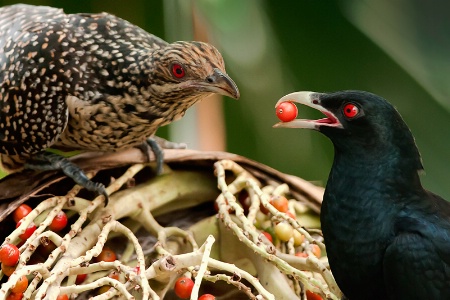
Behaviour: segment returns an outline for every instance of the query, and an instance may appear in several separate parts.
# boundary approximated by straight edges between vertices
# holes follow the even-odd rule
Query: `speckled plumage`
[[[3,165],[10,169],[16,169],[32,156],[50,147],[68,150],[113,151],[142,144],[155,133],[158,127],[169,123],[183,116],[186,110],[197,101],[213,92],[238,98],[239,92],[233,81],[226,75],[222,56],[212,45],[198,42],[178,42],[170,44],[134,25],[110,14],[65,14],[61,9],[26,5],[14,5],[0,8],[0,151]],[[179,64],[184,68],[185,76],[178,79],[173,73],[173,64]]]

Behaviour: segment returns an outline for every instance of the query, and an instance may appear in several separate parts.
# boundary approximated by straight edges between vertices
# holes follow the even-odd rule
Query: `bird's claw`
[[[155,156],[156,165],[156,171],[157,175],[163,174],[164,153],[163,149],[186,149],[187,145],[184,143],[178,143],[169,141],[159,137],[153,136],[154,137],[147,138],[146,142],[140,145],[139,147],[145,154],[149,155],[149,147]]]
[[[105,186],[101,183],[90,180],[86,175],[83,170],[73,163],[66,158],[62,156],[55,153],[47,152],[43,152],[36,155],[25,164],[25,168],[36,170],[44,171],[55,170],[61,170],[66,175],[74,180],[78,184],[87,190],[94,192],[99,195],[103,195],[105,199],[104,205],[107,206],[109,199]]]

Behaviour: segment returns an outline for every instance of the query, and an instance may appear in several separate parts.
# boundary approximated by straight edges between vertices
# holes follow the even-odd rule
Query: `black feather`
[[[363,91],[345,91],[328,94],[316,93],[294,93],[284,97],[280,100],[299,97],[294,101],[315,107],[337,118],[339,126],[308,120],[287,125],[280,123],[278,127],[300,127],[311,128],[311,122],[315,123],[315,128],[330,138],[334,145],[335,155],[325,192],[321,213],[321,222],[331,269],[341,290],[351,300],[359,299],[374,300],[450,299],[450,203],[423,188],[419,176],[422,165],[420,155],[411,132],[394,107],[381,97]],[[358,106],[359,115],[350,118],[345,116],[343,107],[349,103]]]

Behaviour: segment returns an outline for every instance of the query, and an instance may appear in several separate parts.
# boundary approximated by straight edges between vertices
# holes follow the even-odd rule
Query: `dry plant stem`
[[[9,281],[2,285],[0,292],[0,296],[5,295],[13,286],[18,279],[23,275],[27,275],[34,271],[41,273],[41,276],[50,277],[47,271],[55,261],[59,254],[65,250],[62,246],[58,247],[49,257],[45,263],[41,265],[25,266],[30,257],[39,244],[39,240],[38,236],[48,227],[53,219],[63,206],[69,197],[73,197],[80,189],[79,187],[74,187],[67,195],[66,197],[53,197],[42,202],[38,205],[36,209],[31,212],[24,218],[23,222],[28,224],[21,224],[27,226],[42,212],[52,207],[54,207],[43,222],[39,226],[33,234],[26,241],[20,249],[22,253],[15,271],[11,276]],[[6,241],[16,240],[21,231],[21,226],[14,231],[4,240]],[[32,288],[38,286],[34,281],[30,286],[26,291],[28,296],[33,291]],[[39,266],[39,270],[33,270],[35,266]]]
[[[145,259],[143,251],[137,239],[131,231],[120,223],[115,220],[115,227],[117,231],[127,236],[129,240],[133,242],[140,270],[145,270]],[[149,284],[145,276],[145,272],[139,272],[136,277],[140,286],[142,290],[144,299],[148,298],[151,294],[152,299],[159,299],[159,297],[154,293]]]
[[[318,273],[320,273],[325,281],[328,285],[331,292],[337,295],[341,293],[337,285],[331,272],[325,265],[322,261],[315,257],[315,255],[309,252],[307,258],[299,257],[277,251],[276,255],[281,259],[292,266],[298,269],[306,270]]]
[[[239,276],[247,280],[259,293],[264,299],[271,300],[275,300],[274,296],[265,289],[257,278],[256,278],[249,273],[245,271],[238,268],[233,264],[226,263],[215,259],[210,258],[209,263],[209,267],[212,268],[225,271],[230,273],[234,273],[239,274]]]
[[[112,299],[116,296],[118,296],[119,292],[117,289],[109,289],[108,291],[99,295],[89,298],[89,300],[103,300]],[[119,297],[116,299],[127,299],[122,296],[123,297]],[[134,299],[136,298],[131,298]]]
[[[41,225],[20,249],[21,254],[18,268],[11,276],[10,281],[3,284],[0,291],[0,298],[4,297],[19,277],[33,273],[34,277],[25,293],[25,298],[42,299],[55,299],[58,294],[76,294],[106,285],[114,287],[107,292],[92,298],[97,300],[106,299],[116,296],[120,299],[134,299],[131,293],[132,289],[138,290],[142,299],[158,299],[166,293],[170,283],[182,272],[189,270],[197,274],[191,299],[197,299],[202,280],[222,280],[243,290],[250,299],[275,299],[265,284],[270,285],[268,278],[287,281],[279,270],[301,282],[314,291],[323,290],[327,298],[336,299],[320,281],[297,270],[281,259],[283,253],[278,253],[272,244],[262,242],[259,231],[253,226],[260,203],[269,208],[275,218],[288,220],[299,232],[304,232],[310,242],[317,243],[302,227],[268,203],[268,192],[276,194],[287,194],[290,188],[284,184],[275,186],[275,181],[263,189],[253,176],[234,162],[226,160],[216,163],[217,181],[205,172],[176,171],[155,178],[146,183],[117,192],[118,190],[144,168],[144,164],[133,165],[126,172],[107,187],[110,200],[108,207],[103,207],[103,195],[91,201],[76,197],[81,188],[76,185],[66,196],[53,197],[41,202],[23,221],[21,225],[4,241],[16,243],[21,232],[33,221]],[[220,220],[230,229],[229,236],[233,236],[239,246],[246,244],[242,252],[255,257],[250,259],[257,267],[259,279],[264,278],[264,285],[250,273],[235,266],[212,258],[211,253],[215,238],[211,234],[199,249],[191,232],[175,227],[163,227],[153,218],[159,214],[196,205],[214,197],[218,199]],[[89,264],[91,259],[101,252],[107,239],[117,235],[125,236],[128,241],[120,261]],[[134,233],[141,226],[159,239],[153,250],[162,255],[146,271],[144,252]],[[69,232],[62,237],[50,231],[45,231],[54,217],[62,208],[73,218],[78,215]],[[58,245],[43,264],[25,265],[44,236]],[[311,257],[300,262],[294,261],[293,265],[305,265],[321,274],[331,289],[332,276],[326,277],[326,269],[321,261]],[[181,239],[168,240],[172,237],[182,237],[192,246],[192,252],[172,256],[170,245],[178,245]],[[247,190],[252,203],[247,217],[234,196],[243,189]],[[74,285],[76,274],[92,274],[86,284]],[[225,169],[235,173],[236,179],[228,186],[225,181]],[[132,268],[125,265],[135,251],[139,268]],[[121,282],[105,276],[110,269],[121,273]],[[239,281],[242,276],[257,290],[258,295],[253,295],[250,288]],[[117,220],[125,217],[134,222],[126,226]],[[294,248],[292,241],[286,245],[292,254]],[[211,268],[220,273],[214,276],[208,275]],[[231,217],[228,211],[231,206],[237,217]],[[149,278],[158,282],[151,282],[156,291],[150,287]],[[217,182],[222,194],[217,197]],[[298,283],[294,282],[297,293],[300,288]],[[279,295],[292,295],[280,291]],[[65,287],[60,285],[66,278]],[[230,276],[219,272],[235,274]]]
[[[194,252],[184,254],[174,255],[172,256],[170,253],[166,252],[165,256],[154,262],[145,272],[147,279],[153,279],[162,282],[166,282],[171,276],[173,272],[178,272],[193,265],[200,263],[201,258],[201,254]]]
[[[190,299],[193,300],[197,299],[201,283],[205,274],[207,270],[208,263],[210,258],[211,249],[213,244],[215,240],[213,236],[211,234],[206,240],[202,247],[203,253],[200,265],[200,267],[197,273],[194,286],[192,290]]]
[[[128,241],[124,250],[122,253],[120,260],[124,262],[129,262],[130,260],[130,259],[135,251],[134,252],[135,247],[133,244]],[[137,232],[137,231],[140,226],[137,228],[131,228],[125,225],[123,226],[125,226],[131,230],[131,232]],[[145,251],[144,253],[144,257],[146,255]],[[133,230],[134,229],[136,230]]]
[[[155,279],[160,280],[167,279],[174,274],[178,274],[183,270],[185,270],[192,266],[200,265],[203,259],[206,255],[202,252],[206,250],[206,244],[194,252],[177,255],[171,255],[162,248],[160,251],[165,252],[165,256],[152,264],[145,272],[148,279]],[[272,300],[274,299],[273,295],[267,292],[258,280],[249,273],[236,267],[235,265],[223,262],[212,258],[208,258],[207,263],[207,267],[216,269],[216,270],[239,274],[239,276],[247,280],[265,299]],[[201,275],[197,275],[199,279]]]
[[[176,210],[194,206],[217,197],[218,192],[215,181],[209,174],[193,171],[173,171],[169,174],[164,174],[153,179],[149,183],[140,185],[128,190],[120,191],[112,196],[116,198],[120,201],[122,206],[117,206],[123,208],[131,203],[138,203],[147,202],[147,208],[156,216],[160,214],[170,212]],[[127,215],[141,222],[139,214],[144,210],[140,210]],[[118,212],[117,218],[123,217],[122,212]]]
[[[293,225],[294,229],[296,229],[302,234],[303,234],[308,241],[318,244],[321,249],[324,250],[326,245],[316,240],[295,220],[286,215],[286,214],[279,211],[274,207],[270,204],[270,200],[268,195],[261,190],[256,181],[250,179],[247,182],[248,186],[255,191],[264,207],[269,210],[269,211],[274,217],[279,219],[288,221],[292,227]]]
[[[163,248],[167,247],[166,246],[166,240],[168,236],[178,236],[186,239],[192,246],[195,251],[199,247],[190,233],[177,227],[163,227],[156,221],[151,212],[150,205],[146,202],[142,202],[142,211],[139,216],[134,218],[137,222],[138,220],[142,226],[153,235],[157,236],[158,240]]]
[[[217,274],[215,275],[205,275],[204,274],[203,279],[214,283],[220,280],[237,287],[237,289],[245,293],[249,299],[253,300],[257,299],[255,295],[252,294],[251,289],[241,282],[239,281],[233,280],[232,276],[230,276],[223,274]]]
[[[120,223],[118,221],[112,220],[107,223],[103,228],[98,238],[97,244],[90,250],[86,252],[86,255],[80,257],[74,260],[69,267],[76,267],[81,264],[89,261],[94,257],[98,256],[102,250],[107,238],[110,231],[115,231],[121,233],[127,237],[133,244],[135,249],[140,270],[145,270],[145,258],[141,247],[137,239],[131,231]],[[148,284],[148,282],[142,272],[137,278],[143,292],[143,297],[148,298],[150,291],[150,287]]]
[[[218,180],[218,185],[222,192],[217,201],[220,211],[228,211],[227,204],[234,210],[236,215],[242,223],[244,230],[244,235],[251,235],[253,241],[258,241],[259,234],[253,224],[254,223],[249,222],[241,206],[238,204],[234,195],[242,190],[246,186],[246,182],[253,177],[241,167],[235,163],[231,161],[226,160],[224,161],[220,161],[219,163],[223,164],[223,168],[216,167],[217,178]],[[230,185],[227,185],[225,179],[225,169],[232,171],[237,177]],[[225,201],[219,198],[223,197],[227,200]],[[214,164],[217,165],[218,163]]]
[[[95,272],[107,270],[115,270],[124,274],[128,274],[133,268],[130,267],[124,264],[117,260],[113,262],[103,262],[93,263],[88,265],[84,267],[79,266],[77,267],[71,267],[68,274],[69,276],[73,275],[84,274],[89,274]]]
[[[293,288],[295,292],[297,295],[301,295],[302,289],[303,291],[303,286],[300,281],[299,281],[294,278],[292,281],[293,281]],[[294,237],[290,238],[286,245],[288,250],[287,253],[292,256],[295,256]],[[304,295],[301,297],[304,298]],[[319,273],[323,273],[321,272],[319,271]],[[278,250],[277,253],[279,252]],[[304,270],[306,269],[301,269]]]
[[[256,223],[255,222],[256,216],[258,212],[259,210],[260,212],[260,202],[259,198],[253,190],[249,189],[247,189],[249,196],[251,200],[251,204],[249,208],[249,212],[247,216],[248,221],[252,224]]]
[[[277,186],[272,192],[272,194],[277,196],[284,195],[288,194],[289,192],[289,187],[288,185],[284,183]]]
[[[189,232],[184,230],[177,227],[166,227],[159,231],[158,234],[158,241],[161,243],[162,247],[166,248],[166,240],[168,236],[174,237],[176,236],[181,237],[187,240],[191,245],[194,251],[198,249],[198,245],[193,237]]]
[[[127,169],[125,173],[117,179],[111,184],[106,188],[108,195],[110,195],[117,191],[132,178],[146,166],[145,164],[135,164]]]
[[[24,299],[30,299],[33,293],[35,293],[37,287],[39,283],[42,279],[42,275],[38,273],[32,281],[33,282],[29,283],[28,287],[24,294]]]
[[[60,289],[60,293],[63,294],[77,293],[81,293],[85,291],[93,290],[97,288],[101,287],[105,285],[109,285],[113,287],[119,291],[120,293],[126,297],[126,299],[134,299],[134,297],[127,291],[126,286],[122,283],[114,279],[110,278],[106,276],[95,281],[90,283],[80,285],[76,285],[69,287],[61,287]]]
[[[56,249],[52,254],[58,254],[64,250],[67,250],[51,271],[51,276],[43,281],[36,295],[36,299],[51,299],[59,294],[59,288],[62,281],[68,274],[72,260],[81,256],[83,252],[93,246],[92,243],[96,241],[91,238],[93,236],[98,236],[101,230],[103,223],[102,219],[93,219],[91,223],[82,230],[81,229],[82,224],[87,220],[87,216],[102,204],[103,196],[99,196],[85,209],[80,212],[80,216],[76,222],[71,227],[69,233],[64,236],[62,245]],[[121,177],[116,180],[107,188],[107,192],[110,193],[116,191],[145,166],[143,165],[134,165],[127,170]],[[71,195],[69,196],[73,197],[76,195]]]
[[[292,275],[296,279],[301,281],[309,289],[316,292],[326,291],[326,296],[333,299],[337,299],[337,297],[329,292],[327,287],[323,285],[320,281],[294,268],[284,261],[276,256],[267,252],[263,247],[259,246],[249,239],[240,227],[234,222],[232,220],[228,212],[225,199],[226,199],[229,204],[236,200],[229,189],[234,190],[233,183],[228,186],[225,180],[225,170],[232,170],[235,174],[240,171],[244,172],[243,168],[238,168],[234,162],[230,161],[220,161],[215,163],[216,172],[218,179],[219,188],[222,192],[217,201],[219,205],[219,217],[224,223],[228,227],[238,236],[239,240],[253,250],[262,257],[274,263],[280,271],[288,275]],[[254,190],[262,202],[274,216],[283,218],[284,213],[281,213],[272,206],[269,203],[268,195],[262,192],[255,180],[250,178],[246,181],[250,188]],[[311,236],[299,226],[297,222],[294,220],[297,225],[299,231],[310,239],[313,240]],[[249,220],[245,218],[240,218],[240,221],[245,223]],[[286,216],[287,220],[292,218]],[[246,228],[250,228],[249,224]]]
[[[63,197],[59,196],[52,197],[42,202],[33,210],[25,217],[23,218],[20,226],[15,230],[5,239],[3,244],[10,243],[14,243],[19,240],[19,236],[23,230],[27,228],[29,224],[35,220],[38,216],[46,212],[47,210],[52,209],[50,213],[46,217],[42,223],[40,223],[38,227],[32,235],[29,237],[21,248],[22,250],[26,248],[30,242],[37,236],[43,232],[50,224],[54,217],[61,209],[69,197],[73,196],[78,193],[81,188],[76,185],[67,195]]]

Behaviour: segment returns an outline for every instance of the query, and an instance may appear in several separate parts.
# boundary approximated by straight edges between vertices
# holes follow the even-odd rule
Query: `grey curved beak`
[[[212,74],[206,77],[204,88],[214,93],[216,93],[236,99],[240,98],[240,93],[238,88],[234,81],[228,75],[217,68],[215,68]]]

